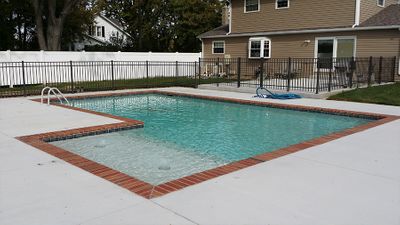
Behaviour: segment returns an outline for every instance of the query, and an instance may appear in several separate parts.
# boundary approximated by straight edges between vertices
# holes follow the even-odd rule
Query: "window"
[[[289,0],[276,0],[276,9],[289,8]]]
[[[260,3],[259,1],[261,0],[244,0],[245,2],[245,12],[255,12],[259,11],[260,7]]]
[[[381,7],[384,7],[385,5],[385,0],[377,0],[377,5]]]
[[[213,44],[213,54],[224,54],[225,42],[223,41],[214,41]]]
[[[317,58],[323,59],[342,58],[346,58],[355,57],[356,41],[355,37],[329,37],[325,38],[316,38],[316,49],[315,54]],[[319,63],[319,68],[324,68],[329,69],[333,65],[329,61],[323,60],[324,63]]]
[[[261,38],[250,38],[249,41],[249,58],[270,58],[271,52],[271,43],[270,39],[263,37]]]
[[[96,29],[96,36],[100,37],[101,35],[102,37],[102,31],[101,33],[102,30],[100,26],[97,26]]]
[[[94,28],[93,26],[92,36],[103,37],[105,37],[105,27],[103,26],[95,26]]]

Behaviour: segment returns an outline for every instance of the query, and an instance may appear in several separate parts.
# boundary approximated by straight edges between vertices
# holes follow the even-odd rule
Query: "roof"
[[[400,4],[392,4],[379,12],[361,24],[359,25],[364,27],[369,26],[385,26],[396,25],[400,25]]]
[[[123,24],[122,26],[121,22],[114,18],[111,18],[107,17],[108,21],[109,20],[117,26],[120,26],[118,27],[123,28]]]
[[[269,34],[275,34],[286,33],[302,31],[308,31],[319,30],[332,29],[345,28],[349,28],[349,26],[339,26],[335,27],[326,27],[312,28],[294,29],[274,30],[255,32],[235,33],[230,33],[229,36],[240,36],[255,35],[268,33]],[[229,25],[224,25],[207,32],[204,33],[198,36],[198,38],[208,38],[223,37],[223,36],[228,34],[229,30]]]
[[[238,37],[260,36],[271,35],[282,35],[299,34],[318,33],[337,32],[356,31],[379,30],[400,29],[400,25],[387,25],[385,26],[363,26],[365,27],[358,26],[354,27],[354,28],[350,26],[338,27],[314,28],[308,29],[307,28],[303,29],[281,30],[258,32],[234,33],[229,33],[229,35],[225,34],[221,34],[211,33],[207,32],[197,37],[201,39],[212,38]]]
[[[129,37],[131,37],[130,34],[125,31],[124,28],[121,23],[117,20],[113,18],[110,18],[105,16],[100,13],[99,15],[98,13],[98,16],[106,21],[114,27],[124,34]]]
[[[84,36],[98,43],[99,44],[105,44],[107,43],[101,40],[96,37],[85,34],[87,35]]]
[[[198,38],[204,38],[208,37],[213,36],[225,35],[228,34],[229,30],[229,25],[225,25],[218,27],[214,29],[199,35]]]

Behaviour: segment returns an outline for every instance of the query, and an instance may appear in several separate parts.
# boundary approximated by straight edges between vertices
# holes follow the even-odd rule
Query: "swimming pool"
[[[257,106],[184,97],[155,94],[143,94],[139,95],[113,96],[100,98],[77,99],[72,100],[71,104],[75,107],[144,121],[145,127],[141,129],[136,129],[52,142],[52,144],[151,184],[156,185],[233,162],[249,158],[262,153],[269,152],[308,140],[368,123],[371,119],[344,116],[320,113]]]

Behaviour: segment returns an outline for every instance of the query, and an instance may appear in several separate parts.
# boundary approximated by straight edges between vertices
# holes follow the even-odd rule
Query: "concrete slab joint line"
[[[399,119],[400,117],[396,116],[374,113],[369,113],[332,109],[287,104],[256,101],[222,97],[218,97],[169,91],[151,90],[136,91],[113,93],[89,95],[75,96],[69,97],[69,99],[76,99],[97,98],[113,96],[138,95],[143,94],[158,94],[197,98],[243,104],[247,104],[268,107],[306,111],[375,119],[375,120],[366,124],[328,135],[296,144],[270,152],[265,153],[205,171],[194,174],[158,185],[152,185],[93,161],[50,144],[48,142],[118,131],[128,129],[135,129],[144,127],[146,125],[141,121],[135,120],[112,115],[55,103],[56,106],[116,119],[123,122],[117,123],[53,132],[17,137],[17,139],[80,168],[141,196],[147,199],[156,198],[182,189],[232,172],[268,161],[315,146],[349,135]],[[32,99],[38,103],[39,99]],[[57,99],[51,99],[52,102]]]

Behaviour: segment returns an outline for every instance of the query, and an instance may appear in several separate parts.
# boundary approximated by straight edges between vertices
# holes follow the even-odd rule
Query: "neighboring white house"
[[[70,47],[70,50],[77,51],[84,50],[85,46],[101,45],[105,45],[111,43],[113,39],[118,41],[118,43],[122,43],[126,42],[130,35],[124,31],[123,27],[117,20],[110,18],[105,17],[105,16],[100,14],[95,17],[94,25],[90,28],[88,33],[85,37],[83,41],[75,43]]]

